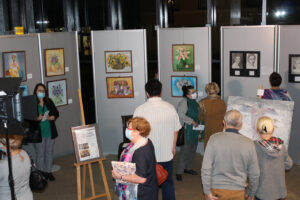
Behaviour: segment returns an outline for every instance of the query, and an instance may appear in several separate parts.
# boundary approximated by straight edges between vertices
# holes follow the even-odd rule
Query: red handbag
[[[168,172],[163,168],[163,166],[157,163],[156,164],[156,173],[159,187],[163,182],[165,182],[168,176]]]

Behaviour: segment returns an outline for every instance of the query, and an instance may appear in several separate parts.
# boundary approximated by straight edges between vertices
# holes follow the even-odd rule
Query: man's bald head
[[[237,110],[229,110],[231,111],[227,111],[224,117],[225,127],[225,129],[230,128],[234,128],[240,130],[242,126],[242,114]]]

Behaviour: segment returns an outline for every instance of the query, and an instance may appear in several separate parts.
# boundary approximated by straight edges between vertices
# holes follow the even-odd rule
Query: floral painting
[[[46,75],[47,77],[51,76],[55,76],[64,75],[65,73],[64,53],[64,49],[62,48],[58,49],[45,49],[45,63]]]
[[[106,73],[128,73],[132,72],[132,51],[128,50],[129,51],[105,51],[105,59],[106,65],[105,63],[106,69]]]
[[[171,88],[172,96],[175,97],[182,97],[183,94],[182,89],[183,86],[192,85],[195,89],[196,92],[197,90],[197,77],[195,76],[171,76],[171,84],[172,90]]]
[[[132,76],[128,76],[130,77],[108,77],[106,78],[107,86],[107,94],[108,98],[134,98],[134,96],[133,81]]]
[[[22,79],[22,81],[26,81],[26,62],[25,51],[17,51],[13,52],[4,52],[2,53],[3,65],[3,71],[4,77],[21,77]]]
[[[177,44],[176,45],[172,45],[172,53],[173,71],[176,72],[176,71],[193,72],[194,70],[194,45],[192,44],[180,44],[182,45]]]
[[[60,106],[68,104],[67,103],[67,86],[66,79],[62,79],[64,80],[50,81],[47,83],[48,91],[48,95],[54,103],[56,106]]]

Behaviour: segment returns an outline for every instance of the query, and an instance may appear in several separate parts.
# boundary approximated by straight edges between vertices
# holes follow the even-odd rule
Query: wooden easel
[[[107,197],[108,200],[111,200],[111,198],[107,181],[105,173],[103,164],[103,160],[106,160],[106,157],[94,160],[81,163],[74,163],[75,168],[76,166],[77,184],[77,199],[80,200],[91,200],[103,197]],[[101,175],[104,183],[105,193],[96,195],[95,192],[95,187],[94,182],[92,168],[92,164],[94,163],[98,163],[99,165]],[[87,166],[89,171],[89,176],[91,187],[92,196],[86,198],[85,196],[86,182],[86,170]],[[78,94],[81,112],[82,125],[85,125],[85,120],[83,107],[82,100],[81,91],[82,90],[78,89]],[[81,166],[83,166],[83,175],[82,188],[81,186]]]

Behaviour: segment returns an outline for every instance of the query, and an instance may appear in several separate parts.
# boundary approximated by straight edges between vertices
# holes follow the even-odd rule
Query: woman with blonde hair
[[[259,136],[259,139],[255,141],[255,145],[259,163],[260,170],[259,185],[255,195],[257,200],[264,199],[273,200],[282,199],[286,197],[287,193],[285,179],[285,170],[291,169],[293,162],[288,153],[281,139],[273,136],[274,129],[274,125],[273,120],[269,117],[264,116],[258,119],[257,124],[257,132]]]
[[[28,155],[25,151],[21,150],[20,147],[22,142],[23,136],[17,135],[9,135],[9,142],[13,176],[16,199],[21,200],[32,200],[33,196],[30,188],[29,183],[31,168],[31,163],[30,159]],[[8,174],[9,174],[8,161],[6,154],[7,150],[7,142],[4,135],[0,135],[0,150],[4,155],[0,162],[0,200],[7,200],[11,199],[11,193],[9,185]]]
[[[215,133],[220,132],[223,130],[223,121],[226,110],[226,105],[224,101],[222,100],[218,94],[220,91],[218,84],[214,82],[212,82],[207,84],[205,88],[207,95],[208,96],[200,101],[199,102],[200,109],[199,112],[199,120],[205,122],[204,143],[205,148],[207,146],[206,145],[211,135]]]

